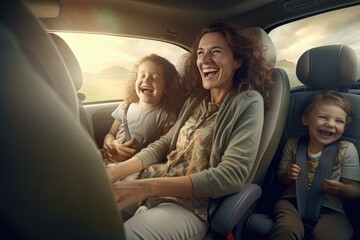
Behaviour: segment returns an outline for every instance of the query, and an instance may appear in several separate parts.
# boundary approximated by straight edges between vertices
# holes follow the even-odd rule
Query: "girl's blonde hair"
[[[127,84],[127,95],[124,99],[125,104],[130,104],[135,102],[139,102],[139,98],[136,93],[135,87],[135,83],[137,78],[137,73],[140,65],[146,61],[150,61],[161,66],[163,70],[164,74],[165,84],[165,89],[164,94],[161,100],[160,105],[163,109],[169,113],[173,113],[178,114],[185,100],[182,93],[182,87],[179,80],[179,74],[176,69],[175,66],[166,59],[160,56],[155,54],[151,54],[140,59],[134,66],[129,76]]]

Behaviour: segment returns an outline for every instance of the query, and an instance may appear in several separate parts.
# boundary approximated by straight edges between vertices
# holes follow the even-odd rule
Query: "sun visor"
[[[60,6],[59,2],[54,0],[29,0],[24,2],[26,3],[26,4],[30,9],[33,13],[35,15],[40,18],[55,18],[59,16]]]

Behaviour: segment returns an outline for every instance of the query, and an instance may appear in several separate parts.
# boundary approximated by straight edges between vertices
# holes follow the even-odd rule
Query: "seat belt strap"
[[[299,176],[295,183],[296,185],[296,194],[297,206],[299,214],[302,220],[304,218],[306,205],[308,197],[308,182],[307,155],[307,147],[306,140],[303,138],[299,138],[297,146],[297,149],[295,159],[296,164],[301,168],[301,171]]]
[[[310,224],[313,224],[317,222],[321,207],[323,202],[324,192],[322,186],[322,181],[327,178],[331,176],[332,171],[338,150],[339,142],[335,142],[329,145],[325,146],[319,159],[319,163],[316,171],[313,184],[311,189],[309,193],[308,186],[307,151],[307,147],[308,145],[306,140],[302,138],[303,139],[299,139],[296,156],[296,162],[302,170],[298,179],[296,182],[296,187],[298,210],[301,217],[304,221]]]
[[[128,141],[132,139],[131,135],[128,125],[127,117],[127,113],[129,106],[129,104],[128,104],[123,108],[124,112],[122,120],[123,128],[124,126],[125,137],[125,141]]]

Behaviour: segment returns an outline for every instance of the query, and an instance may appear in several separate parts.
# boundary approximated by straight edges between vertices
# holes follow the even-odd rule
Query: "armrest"
[[[233,230],[238,223],[244,216],[247,211],[260,197],[262,193],[260,186],[253,184],[245,184],[242,190],[238,193],[227,196],[219,205],[211,221],[211,228],[216,232],[222,235],[225,235]]]

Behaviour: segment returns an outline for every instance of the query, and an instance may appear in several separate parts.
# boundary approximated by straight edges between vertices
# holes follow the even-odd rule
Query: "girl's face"
[[[160,103],[163,95],[165,91],[165,86],[166,84],[164,76],[164,72],[162,66],[158,64],[151,61],[146,61],[139,65],[135,85],[136,92],[139,98],[139,105],[143,107],[157,107]]]
[[[318,102],[309,113],[302,116],[302,123],[308,127],[309,134],[310,138],[309,149],[311,153],[315,154],[321,151],[325,145],[331,144],[340,138],[345,130],[345,124],[347,119],[347,115],[345,111],[340,107],[336,105],[323,102]]]
[[[242,65],[242,60],[235,60],[233,56],[233,52],[231,48],[225,38],[221,33],[217,32],[213,32],[204,34],[201,39],[197,51],[197,66],[199,70],[202,79],[202,83],[204,88],[211,91],[212,101],[221,101],[225,96],[232,88],[232,80],[236,70]]]

